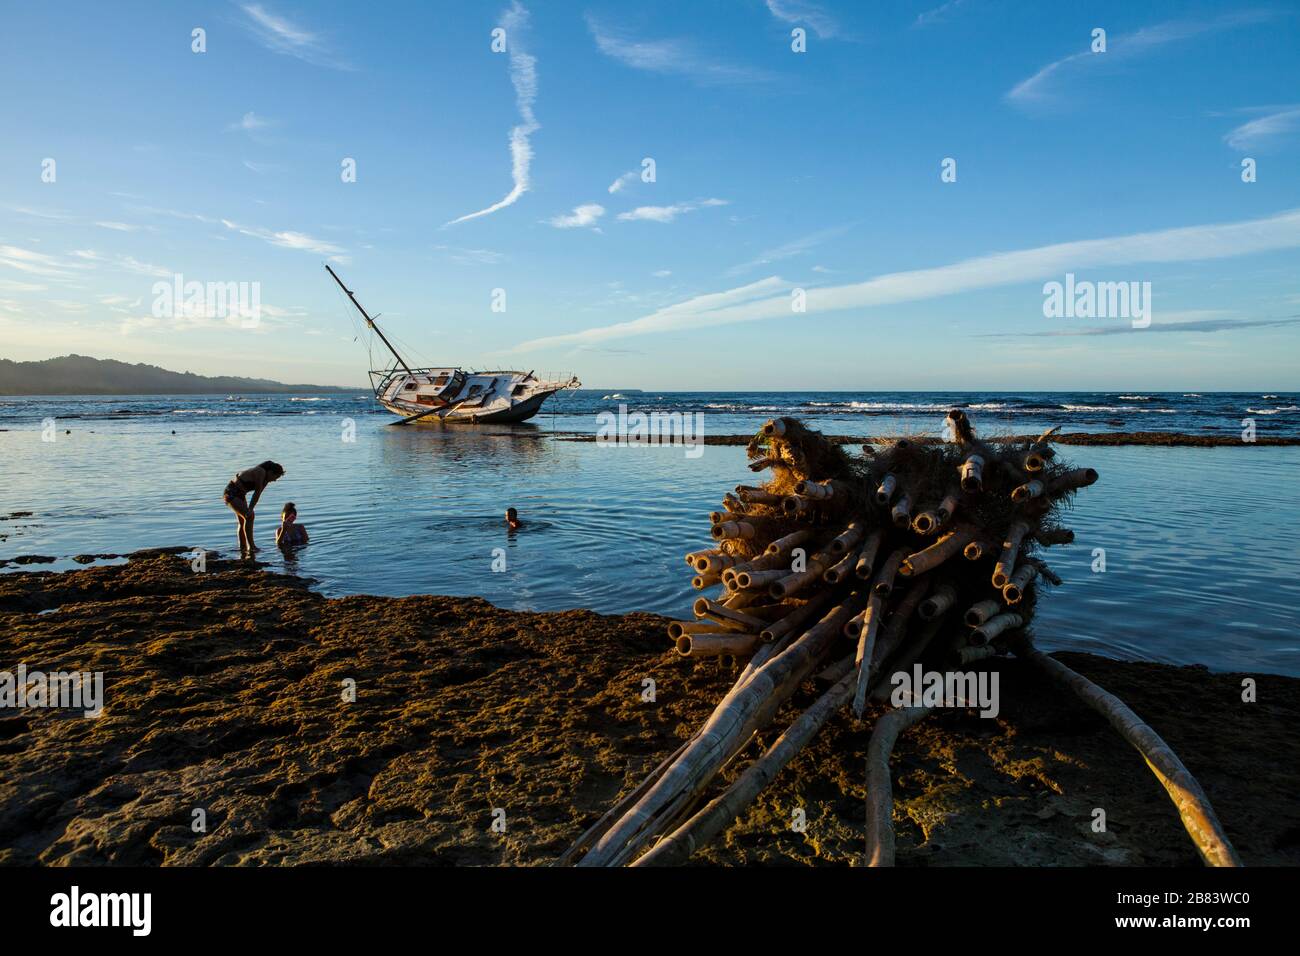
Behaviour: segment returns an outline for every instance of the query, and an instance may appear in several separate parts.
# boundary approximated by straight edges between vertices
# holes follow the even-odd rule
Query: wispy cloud
[[[1255,149],[1271,140],[1300,129],[1300,106],[1289,106],[1255,118],[1237,127],[1224,136],[1225,142],[1234,149]]]
[[[555,216],[547,221],[551,226],[562,229],[594,227],[605,213],[605,207],[595,203],[589,203],[576,206],[571,214]]]
[[[511,82],[515,90],[517,107],[522,121],[511,130],[510,139],[513,187],[504,198],[488,207],[452,220],[444,225],[453,225],[490,214],[515,203],[530,188],[530,170],[533,153],[529,137],[541,127],[534,116],[533,107],[537,93],[536,60],[526,53],[520,40],[528,22],[528,11],[516,0],[501,18],[501,26],[506,32]]]
[[[949,0],[939,6],[923,12],[918,15],[913,25],[917,27],[929,26],[942,21],[964,4],[966,0]]]
[[[607,190],[609,194],[615,194],[620,192],[628,185],[637,179],[638,173],[634,170],[623,174],[611,183]]]
[[[309,252],[330,257],[331,261],[345,262],[346,250],[330,242],[318,239],[304,233],[292,230],[274,231],[262,228],[242,225],[222,218],[221,223],[228,229],[243,235],[259,239],[281,248]]]
[[[848,230],[849,226],[840,226],[815,233],[799,238],[772,249],[767,250],[750,260],[732,267],[724,272],[724,276],[734,276],[767,265],[802,255],[829,239],[843,234]]]
[[[438,245],[433,248],[442,253],[453,262],[460,264],[484,264],[491,265],[500,263],[506,259],[505,255],[494,250],[458,247],[445,245]]]
[[[771,15],[777,19],[796,26],[808,26],[821,38],[826,39],[834,37],[839,31],[838,23],[820,6],[807,0],[766,0],[766,5]]]
[[[247,17],[244,24],[264,47],[276,53],[287,55],[312,64],[343,70],[352,70],[351,66],[334,52],[322,37],[259,4],[242,4],[241,8]]]
[[[266,118],[257,116],[253,111],[248,111],[237,121],[230,124],[226,127],[226,131],[233,131],[254,132],[274,125],[273,121]]]
[[[1179,319],[1167,321],[1154,321],[1146,328],[1136,329],[1125,323],[1110,326],[1015,333],[991,333],[984,337],[1083,337],[1128,334],[1144,334],[1148,332],[1187,333],[1210,333],[1252,328],[1276,327],[1300,324],[1300,315],[1279,318],[1246,320],[1223,318],[1201,319]]]
[[[685,76],[703,85],[716,85],[750,83],[769,79],[768,75],[761,71],[744,66],[729,64],[712,55],[701,52],[694,40],[678,38],[674,39],[644,40],[633,38],[625,31],[611,26],[588,15],[587,24],[600,52],[632,68],[660,74]]]
[[[670,223],[680,214],[691,212],[701,208],[721,206],[728,204],[728,200],[709,198],[663,206],[642,206],[629,211],[618,214],[617,219],[623,221],[650,221],[662,223]]]
[[[859,283],[807,289],[806,306],[808,313],[872,307],[932,299],[971,291],[1029,282],[1088,268],[1217,259],[1300,247],[1300,208],[1266,218],[1226,224],[1211,224],[1064,243],[978,257],[943,266],[884,275]],[[792,316],[791,303],[787,295],[762,299],[761,294],[790,286],[774,276],[736,289],[696,298],[629,322],[525,342],[517,348],[523,350],[569,344],[583,344],[615,338]]]
[[[1266,11],[1244,11],[1204,21],[1170,21],[1142,28],[1132,33],[1108,38],[1106,53],[1094,53],[1089,49],[1067,56],[1048,64],[1026,79],[1015,85],[1006,95],[1006,100],[1023,107],[1048,104],[1056,98],[1056,87],[1069,76],[1080,74],[1086,70],[1102,70],[1136,59],[1149,52],[1202,35],[1262,22],[1272,16]]]
[[[0,264],[28,274],[53,278],[69,275],[70,265],[58,257],[36,252],[13,245],[0,245]]]
[[[94,224],[98,227],[115,231],[128,232],[134,232],[139,230],[144,227],[132,224],[114,221],[96,221]]]

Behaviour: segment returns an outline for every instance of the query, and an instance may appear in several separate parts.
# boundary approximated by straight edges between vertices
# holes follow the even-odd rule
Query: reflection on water
[[[35,427],[0,432],[0,460],[7,462],[0,490],[0,558],[43,553],[61,558],[161,546],[202,547],[234,555],[235,519],[221,501],[222,488],[236,470],[270,457],[287,465],[286,478],[270,486],[258,508],[257,536],[264,564],[314,578],[325,593],[480,595],[504,607],[535,609],[588,607],[608,613],[643,609],[681,616],[694,596],[680,555],[708,544],[707,516],[728,489],[749,476],[742,447],[707,446],[702,457],[690,460],[681,449],[554,441],[542,425],[442,428],[384,427],[378,417],[359,417],[355,442],[343,442],[337,415],[242,419],[171,433],[176,421],[102,421],[46,444]],[[1090,650],[1122,657],[1300,674],[1295,626],[1300,606],[1293,541],[1300,540],[1300,449],[1065,448],[1067,457],[1097,467],[1103,479],[1080,495],[1068,519],[1078,543],[1048,556],[1066,583],[1041,604],[1036,628],[1045,647]],[[291,499],[310,532],[311,544],[286,556],[273,546],[276,514]],[[506,507],[517,507],[525,527],[512,534],[503,520]],[[1092,571],[1094,549],[1105,549],[1106,572]],[[65,560],[31,569],[74,567]],[[504,558],[504,570],[493,571],[494,557]]]

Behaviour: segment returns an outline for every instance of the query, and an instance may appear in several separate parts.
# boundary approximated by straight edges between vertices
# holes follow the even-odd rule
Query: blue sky
[[[0,103],[0,358],[33,359],[75,352],[201,372],[334,384],[364,384],[367,349],[321,264],[329,260],[419,362],[577,372],[591,386],[673,389],[1300,389],[1300,8],[1294,4],[917,2],[873,4],[762,0],[353,3],[267,0],[259,3],[7,3],[0,57],[7,95]],[[1069,273],[1089,282],[1151,282],[1152,326],[1136,330],[1126,318],[1045,318],[1043,285]],[[154,282],[258,282],[263,313],[255,329],[219,316],[156,315]],[[192,52],[193,29],[206,30],[206,53]],[[944,159],[956,159],[956,182],[940,180]],[[343,159],[356,160],[356,182],[341,180]],[[1106,52],[1091,52],[1095,28],[1106,30]],[[1241,181],[1245,158],[1255,160],[1256,182]],[[792,51],[794,29],[806,31],[806,52]],[[654,159],[654,182],[640,176],[644,158]],[[505,290],[505,312],[492,310],[495,289]],[[507,49],[491,49],[499,26]]]

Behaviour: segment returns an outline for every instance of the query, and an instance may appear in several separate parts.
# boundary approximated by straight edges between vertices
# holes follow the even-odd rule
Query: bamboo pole
[[[963,556],[968,560],[973,561],[978,560],[993,551],[994,546],[989,541],[977,538],[977,539],[967,544],[963,550]]]
[[[681,755],[622,818],[613,824],[577,864],[584,867],[608,865],[637,841],[638,835],[657,817],[683,795],[698,792],[713,776],[721,765],[753,731],[759,711],[773,699],[783,699],[793,693],[792,678],[800,676],[819,659],[841,628],[844,620],[856,611],[856,597],[851,598],[834,608],[783,652],[770,660],[722,702]]]
[[[943,584],[922,602],[918,609],[919,616],[924,620],[932,620],[944,614],[956,602],[956,591],[950,584]]]
[[[987,599],[972,606],[964,613],[964,622],[971,627],[976,627],[1002,612],[1002,605],[996,599]]]
[[[941,615],[926,624],[916,638],[903,644],[898,656],[890,664],[890,673],[895,674],[907,671],[921,656],[941,630],[944,622]],[[869,696],[873,702],[882,703],[888,700],[891,695],[892,681],[884,679],[884,675],[880,674],[873,684],[873,688]]]
[[[738,589],[764,588],[777,581],[789,576],[791,572],[787,569],[780,568],[759,571],[745,571],[736,573],[732,578]]]
[[[760,489],[753,489],[743,486],[737,486],[737,494],[740,500],[748,505],[779,506],[782,499],[780,495]]]
[[[1090,485],[1096,482],[1099,476],[1098,472],[1091,468],[1081,468],[1064,473],[1056,478],[1049,487],[1049,493],[1053,496],[1058,496]]]
[[[966,665],[996,656],[1001,652],[992,644],[960,647],[955,652],[955,659],[958,665]]]
[[[795,547],[803,544],[813,539],[815,533],[809,529],[803,529],[784,536],[769,543],[764,553],[765,556],[770,555],[787,554]]]
[[[823,578],[828,584],[836,585],[847,579],[852,574],[857,558],[856,552],[851,551],[842,557],[839,561],[824,572]]]
[[[866,539],[859,553],[854,572],[856,577],[862,580],[871,579],[876,558],[881,544],[884,538],[884,529],[877,527]]]
[[[943,520],[940,512],[936,509],[924,511],[917,514],[912,522],[912,530],[920,535],[927,536],[937,531]]]
[[[863,537],[864,528],[862,522],[854,519],[842,532],[828,543],[825,550],[828,555],[835,556],[841,555],[851,551]]]
[[[867,681],[868,688],[876,684],[882,664],[895,653],[905,636],[913,614],[928,591],[930,584],[929,579],[924,578],[913,583],[884,624],[872,653]],[[856,712],[857,717],[861,718],[861,712]]]
[[[982,490],[983,474],[985,460],[980,454],[972,454],[964,460],[959,470],[960,484],[963,491],[970,492],[977,492]]]
[[[676,649],[679,655],[686,657],[729,656],[744,656],[752,653],[759,643],[758,633],[724,633],[685,633],[676,640]]]
[[[1003,550],[995,566],[992,578],[993,586],[1000,590],[1005,586],[1015,567],[1018,553],[1023,539],[1030,529],[1028,524],[1018,520],[1010,526],[1003,544]]]
[[[1025,642],[1015,652],[1044,670],[1057,683],[1069,689],[1086,704],[1106,718],[1115,730],[1138,751],[1169,795],[1191,840],[1206,865],[1218,867],[1234,867],[1243,865],[1222,827],[1203,788],[1165,741],[1133,711],[1119,699],[1085,677]]]
[[[974,540],[973,532],[966,529],[958,529],[943,535],[935,543],[920,551],[906,556],[899,564],[898,573],[905,577],[927,573],[958,554],[962,553],[965,547]]]
[[[830,593],[823,593],[812,599],[806,604],[780,620],[770,624],[760,632],[760,638],[766,643],[773,643],[780,640],[819,615],[831,604],[833,597]]]
[[[727,829],[737,817],[819,731],[825,724],[851,697],[855,675],[851,672],[841,678],[783,732],[766,752],[749,767],[727,790],[635,862],[631,866],[671,866],[684,864],[696,850],[706,845]],[[847,657],[838,664],[851,667],[851,657]]]
[[[892,474],[886,474],[880,483],[875,494],[875,499],[878,505],[888,505],[897,488],[897,478]]]
[[[1041,529],[1033,533],[1033,537],[1038,542],[1046,546],[1068,544],[1073,543],[1075,536],[1074,531],[1067,529]]]
[[[752,540],[756,532],[754,525],[747,521],[726,521],[712,526],[711,535],[717,540],[739,539],[746,540]]]
[[[947,493],[945,497],[938,507],[937,511],[940,516],[940,522],[942,523],[952,517],[956,512],[960,503],[960,497],[957,489],[953,489]]]
[[[819,580],[829,564],[829,560],[820,552],[808,557],[805,571],[793,572],[778,580],[773,582],[768,586],[770,596],[778,600],[783,599],[810,584]]]
[[[1025,590],[1038,573],[1037,567],[1030,563],[1025,562],[1018,567],[1002,590],[1004,602],[1008,605],[1014,605],[1020,603],[1023,599]]]
[[[872,586],[873,592],[887,598],[892,591],[896,575],[902,562],[906,558],[909,548],[903,547],[892,552],[881,567],[874,580]]]
[[[874,593],[870,598],[866,608],[862,614],[852,619],[859,622],[858,641],[854,660],[857,670],[852,707],[854,715],[860,719],[863,711],[875,642],[884,608],[883,597]]]
[[[692,587],[698,590],[704,590],[722,582],[722,577],[718,574],[701,574],[692,578]]]
[[[895,857],[895,834],[893,822],[892,779],[890,768],[890,755],[900,734],[932,712],[932,708],[924,707],[893,709],[877,721],[868,745],[867,764],[867,865],[872,867],[893,866]]]
[[[970,632],[969,637],[970,644],[976,648],[987,644],[994,638],[1007,631],[1022,627],[1025,622],[1020,614],[1007,612],[995,615],[977,626]]]
[[[912,502],[909,494],[904,492],[895,503],[891,510],[891,519],[895,527],[906,529],[911,522],[910,510],[911,511]]]
[[[717,633],[734,633],[725,628],[718,626],[715,622],[698,620],[694,621],[676,621],[670,622],[667,628],[668,636],[675,642],[685,634],[700,633],[704,634]]]
[[[729,624],[738,624],[757,633],[763,631],[767,626],[769,622],[718,603],[705,599],[703,615],[701,616],[712,620],[725,622]]]
[[[1045,487],[1043,482],[1035,479],[1025,483],[1013,489],[1011,493],[1011,497],[1014,502],[1020,503],[1035,498],[1039,497],[1044,493]]]

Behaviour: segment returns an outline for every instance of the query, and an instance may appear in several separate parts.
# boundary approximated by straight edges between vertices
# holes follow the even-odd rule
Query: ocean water
[[[325,594],[476,594],[507,608],[543,610],[586,607],[609,614],[640,609],[687,617],[694,595],[681,554],[708,544],[708,518],[727,489],[750,479],[742,447],[629,447],[563,440],[563,432],[596,432],[598,412],[618,409],[702,412],[706,434],[748,434],[774,414],[796,414],[828,432],[862,434],[939,433],[946,409],[962,404],[983,433],[1027,432],[1061,423],[1068,430],[1158,430],[1239,435],[1242,418],[1253,417],[1260,434],[1300,435],[1300,395],[1179,395],[872,393],[621,393],[584,391],[568,394],[528,425],[393,429],[367,393],[320,396],[227,396],[0,398],[0,559],[40,553],[57,562],[6,568],[6,573],[76,567],[71,557],[173,545],[232,553],[236,548],[235,519],[220,497],[234,471],[272,457],[288,469],[260,502],[256,534],[265,564],[313,578]],[[1300,447],[1157,448],[1137,447],[1061,447],[1065,458],[1097,468],[1102,480],[1079,495],[1068,523],[1078,534],[1073,547],[1053,549],[1050,562],[1066,582],[1041,603],[1035,626],[1042,646],[1138,659],[1300,675],[1300,584],[1295,573],[1300,527]],[[294,500],[313,543],[289,559],[271,546],[281,504]],[[513,504],[526,526],[509,534],[501,516]],[[1106,571],[1094,571],[1096,549],[1104,549]]]

